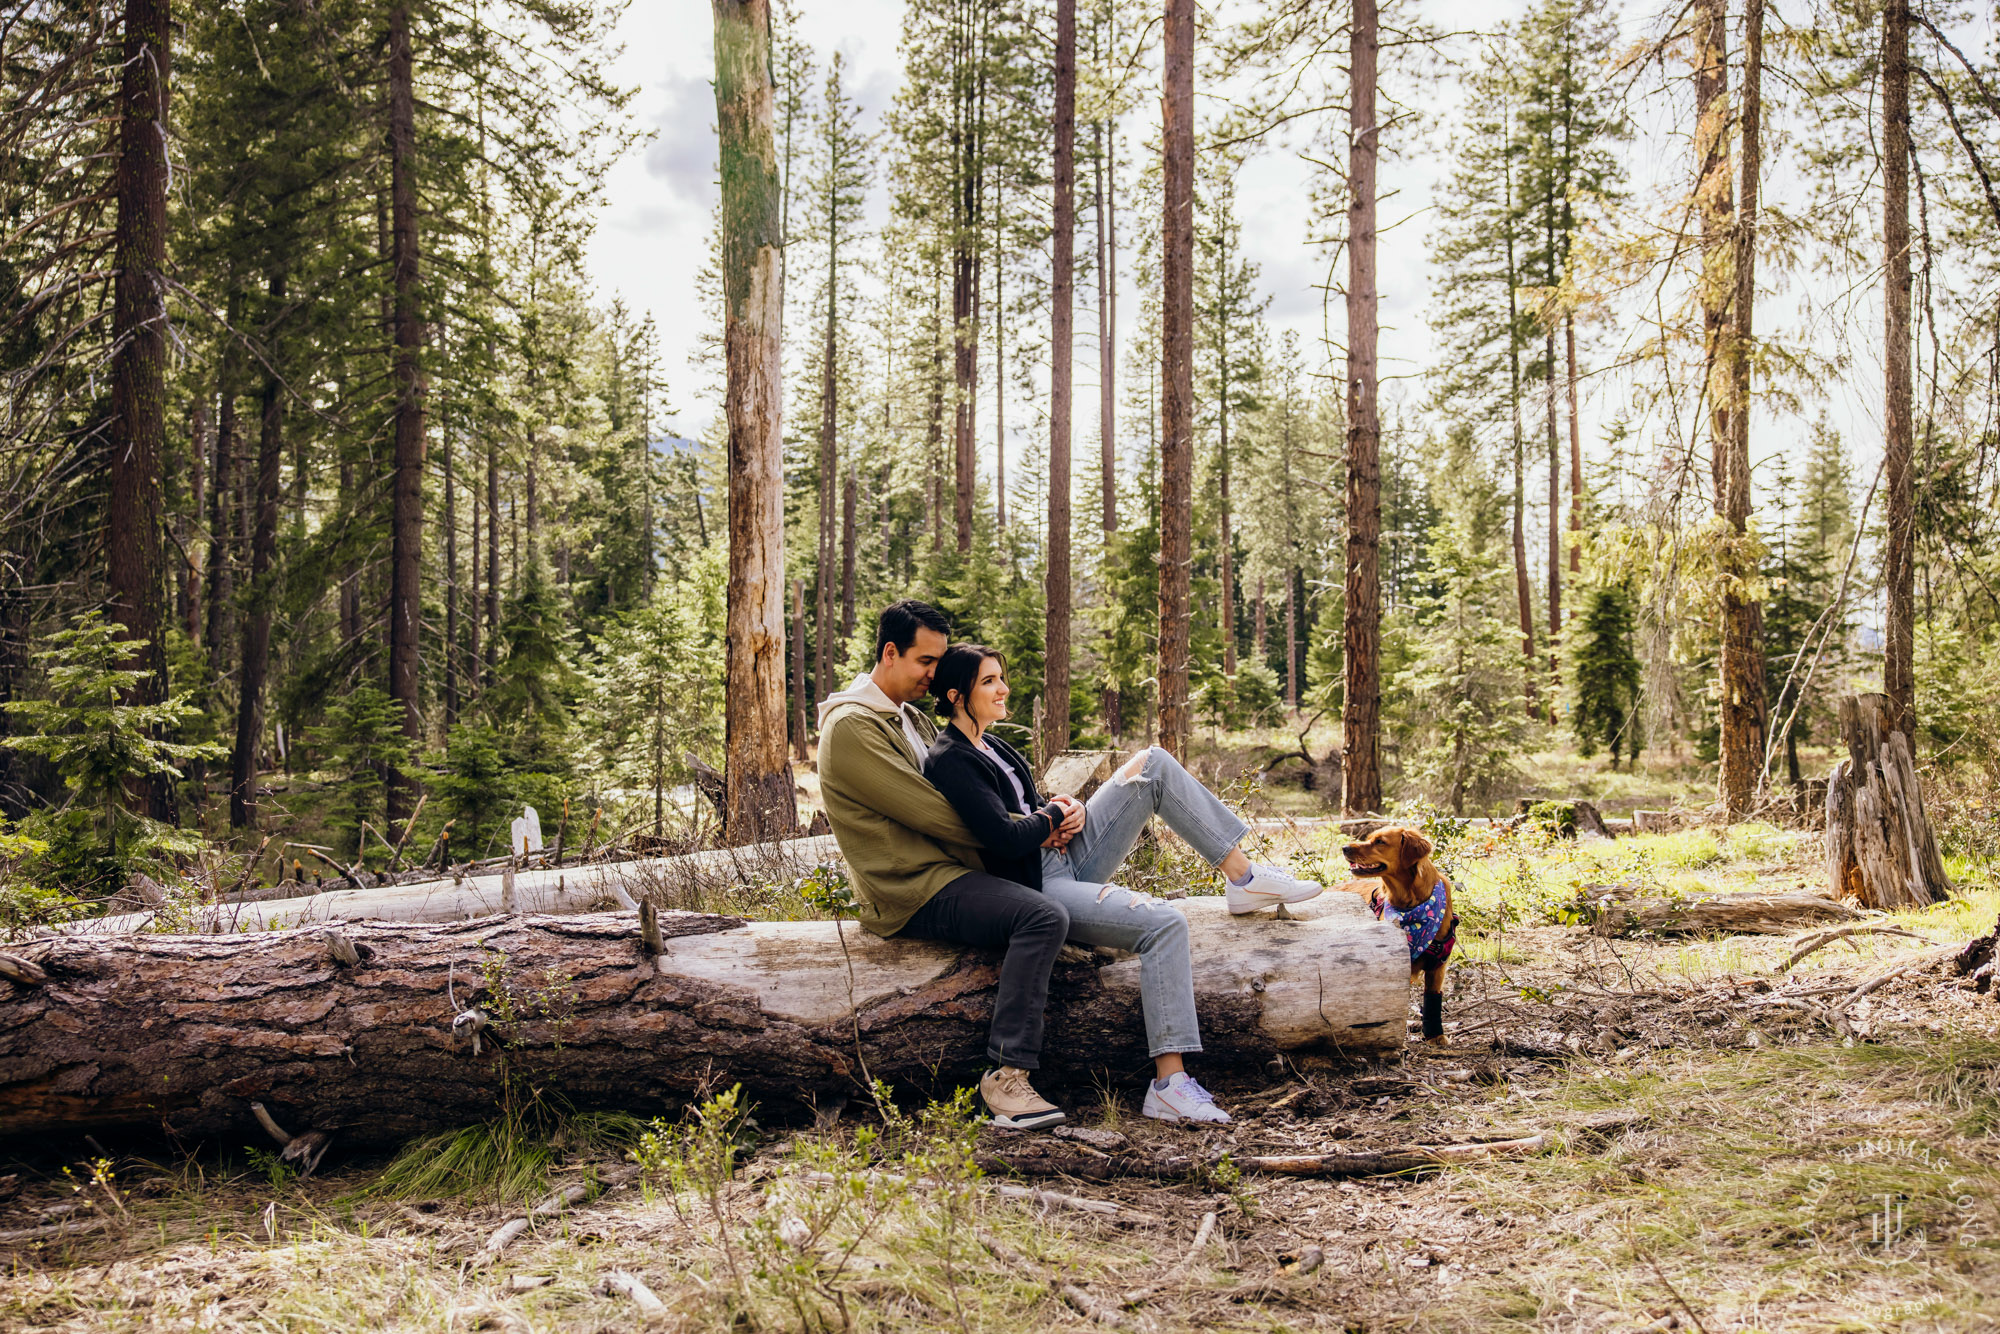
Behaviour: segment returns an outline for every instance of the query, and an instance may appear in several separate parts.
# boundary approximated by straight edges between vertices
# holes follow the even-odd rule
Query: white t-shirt
[[[912,750],[915,763],[921,773],[928,751],[928,744],[916,726],[912,714],[912,706],[905,704],[898,708],[898,717],[903,732]]]

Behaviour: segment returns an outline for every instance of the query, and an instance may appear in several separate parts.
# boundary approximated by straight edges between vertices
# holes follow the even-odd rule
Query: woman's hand
[[[1062,806],[1066,812],[1061,828],[1067,838],[1072,837],[1084,827],[1086,812],[1084,804],[1072,796],[1064,794],[1059,794],[1052,797],[1052,801]]]

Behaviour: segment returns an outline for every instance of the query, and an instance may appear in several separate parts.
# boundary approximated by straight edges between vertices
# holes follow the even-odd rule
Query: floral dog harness
[[[1449,956],[1455,944],[1456,913],[1445,921],[1446,885],[1440,878],[1428,899],[1406,910],[1396,908],[1380,890],[1371,897],[1375,915],[1381,919],[1385,914],[1404,930],[1408,939],[1413,968],[1428,968],[1442,964]]]

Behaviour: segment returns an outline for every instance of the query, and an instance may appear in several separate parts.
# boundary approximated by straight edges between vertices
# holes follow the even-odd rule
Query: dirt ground
[[[259,1152],[170,1159],[66,1145],[6,1167],[0,1185],[0,1330],[1134,1329],[1141,1330],[1954,1331],[2000,1326],[2000,996],[1975,992],[1950,966],[1956,944],[1993,926],[2000,890],[1871,924],[1912,934],[1857,934],[1781,970],[1802,934],[1698,941],[1604,938],[1579,925],[1528,925],[1479,897],[1507,880],[1498,872],[1468,889],[1469,940],[1449,979],[1450,1044],[1364,1071],[1309,1060],[1256,1078],[1215,1081],[1236,1122],[1225,1128],[1166,1126],[1135,1116],[1136,1085],[1081,1100],[1073,1119],[1133,1151],[1184,1155],[1200,1165],[1174,1180],[1037,1178],[1020,1184],[1120,1208],[1092,1213],[1046,1198],[1008,1198],[967,1170],[966,1154],[1019,1151],[1035,1137],[882,1129],[852,1106],[836,1126],[735,1128],[729,1143],[654,1137],[629,1162],[598,1150],[556,1151],[547,1185],[605,1179],[610,1187],[545,1216],[494,1260],[481,1249],[523,1203],[471,1190],[423,1198],[377,1192],[383,1162],[339,1158],[301,1182]],[[1329,1180],[1240,1171],[1240,1158],[1500,1140],[1548,1132],[1544,1151],[1400,1176]],[[1784,878],[1789,847],[1705,869],[1706,876]],[[1217,1219],[1205,1246],[1191,1245],[1208,1213]],[[620,1286],[633,1275],[657,1309]],[[69,1224],[69,1235],[10,1236]]]

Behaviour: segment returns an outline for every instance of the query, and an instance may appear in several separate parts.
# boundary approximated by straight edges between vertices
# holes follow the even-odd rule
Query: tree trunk
[[[1884,690],[1895,707],[1895,729],[1913,739],[1916,733],[1914,701],[1914,513],[1909,192],[1910,127],[1908,50],[1911,12],[1908,0],[1886,0],[1883,21],[1882,96],[1885,377],[1884,440],[1885,529],[1883,580],[1886,591]]]
[[[1287,660],[1286,669],[1286,705],[1288,712],[1298,712],[1300,698],[1299,683],[1298,622],[1297,587],[1299,573],[1295,568],[1287,570],[1285,623]]]
[[[1192,316],[1194,131],[1193,96],[1195,8],[1193,0],[1166,0],[1163,92],[1162,355],[1158,709],[1159,745],[1184,760],[1191,733],[1189,702],[1192,453],[1195,409],[1192,384],[1193,324]]]
[[[1074,0],[1056,0],[1056,19],[1051,306],[1051,404],[1047,494],[1045,686],[1041,736],[1037,738],[1039,757],[1044,763],[1068,749],[1070,734],[1071,659],[1071,469],[1074,315],[1076,14]]]
[[[818,490],[818,537],[816,569],[814,684],[821,693],[830,693],[828,684],[832,653],[834,601],[833,573],[835,556],[838,461],[838,386],[836,370],[838,244],[838,199],[828,198],[828,281],[822,353],[823,357]]]
[[[1559,653],[1562,613],[1561,507],[1560,503],[1561,477],[1556,379],[1556,347],[1554,322],[1548,321],[1545,330],[1545,363],[1547,367],[1546,422],[1546,445],[1548,480],[1547,601],[1549,634],[1547,643],[1548,693],[1546,718],[1552,724],[1556,721],[1560,684],[1560,662]]]
[[[956,74],[954,166],[957,174],[954,208],[952,316],[953,320],[953,406],[954,510],[956,549],[962,555],[971,550],[976,476],[974,422],[977,375],[977,301],[980,283],[981,243],[979,217],[981,170],[984,165],[976,118],[977,88],[972,69],[974,59],[961,52]]]
[[[208,444],[208,396],[198,388],[190,404],[187,461],[189,472],[189,495],[185,513],[176,516],[176,530],[184,535],[178,546],[178,562],[182,627],[191,646],[199,643],[202,635],[202,569],[194,554],[197,549],[195,535],[203,522],[206,503]]]
[[[442,654],[444,723],[447,735],[457,719],[460,705],[458,685],[459,623],[459,574],[454,469],[454,443],[448,431],[444,443],[443,472],[446,625],[444,649]]]
[[[1579,381],[1574,312],[1566,313],[1565,323],[1567,398],[1570,457],[1569,570],[1573,577],[1580,574],[1583,525],[1583,474],[1579,406]]]
[[[979,1074],[998,974],[994,955],[928,942],[874,939],[851,922],[745,923],[739,918],[661,911],[655,956],[632,913],[492,917],[451,924],[373,924],[225,936],[59,936],[20,947],[49,981],[0,988],[0,1135],[33,1135],[122,1125],[188,1137],[246,1131],[252,1101],[269,1104],[281,1122],[373,1145],[498,1115],[504,1075],[585,1110],[615,1106],[653,1113],[691,1100],[716,1083],[743,1082],[753,1096],[787,1109],[862,1091],[868,1075],[935,1093]],[[1356,1058],[1401,1050],[1408,999],[1407,949],[1400,930],[1372,918],[1352,895],[1288,921],[1231,919],[1218,898],[1186,899],[1207,1067],[1255,1069],[1285,1053],[1314,1050]],[[1148,1069],[1138,1002],[1139,960],[1059,964],[1050,990],[1048,1086],[1086,1086],[1094,1073]]]
[[[274,564],[283,442],[283,390],[276,373],[267,368],[263,391],[247,594],[243,610],[237,718],[230,799],[230,816],[232,828],[253,829],[257,819],[256,785],[262,736],[264,686],[268,672],[270,635],[275,594]],[[272,276],[269,286],[274,306],[281,304],[287,288],[282,274]]]
[[[488,441],[486,456],[487,561],[486,572],[485,613],[487,634],[483,671],[485,686],[493,683],[497,669],[500,637],[501,602],[500,555],[500,457],[498,441]]]
[[[1216,404],[1219,433],[1218,466],[1219,573],[1220,577],[1223,666],[1225,677],[1233,678],[1237,670],[1235,591],[1231,525],[1230,476],[1230,404],[1231,376],[1227,291],[1229,279],[1228,231],[1219,229],[1217,347],[1218,390]]]
[[[1751,509],[1751,467],[1749,429],[1757,216],[1761,162],[1761,85],[1763,0],[1747,0],[1744,22],[1743,85],[1741,121],[1741,190],[1735,228],[1727,380],[1729,435],[1718,510],[1727,525],[1724,570],[1720,718],[1720,787],[1723,804],[1731,816],[1748,815],[1764,777],[1767,713],[1762,605],[1744,592],[1755,586],[1757,573],[1748,526]]]
[[[1525,440],[1522,400],[1522,346],[1518,300],[1520,272],[1515,242],[1512,155],[1503,155],[1504,225],[1507,284],[1512,462],[1511,517],[1511,538],[1523,663],[1523,700],[1528,718],[1536,718],[1537,676],[1532,596],[1526,552],[1525,523]],[[1512,119],[1507,122],[1511,134]]]
[[[238,434],[235,390],[238,353],[233,336],[223,349],[218,375],[217,427],[210,490],[210,543],[207,555],[206,636],[211,681],[219,681],[224,672],[224,661],[233,639],[231,623],[234,599],[234,573],[238,558],[241,518],[237,472]],[[228,305],[230,326],[237,327],[241,314],[241,295],[232,293]]]
[[[1257,577],[1255,587],[1255,603],[1253,611],[1253,651],[1256,661],[1262,664],[1266,662],[1268,651],[1268,612],[1266,604],[1265,577],[1261,572]]]
[[[1347,322],[1348,354],[1348,526],[1344,621],[1345,692],[1343,715],[1343,790],[1348,813],[1368,813],[1382,809],[1379,721],[1380,627],[1379,543],[1380,529],[1379,428],[1377,395],[1376,176],[1379,128],[1376,122],[1378,20],[1376,0],[1355,0],[1351,31],[1351,57]]]
[[[113,341],[105,545],[111,610],[126,639],[141,646],[133,667],[148,673],[133,684],[127,702],[148,705],[165,699],[168,687],[164,637],[163,507],[161,473],[165,434],[165,377],[168,333],[163,271],[166,239],[167,123],[170,77],[169,0],[126,0],[116,174],[117,218],[114,245]],[[174,819],[172,778],[156,777],[140,782],[147,814],[158,821]]]
[[[1826,799],[1828,873],[1833,894],[1881,910],[1929,906],[1947,899],[1954,888],[1945,871],[1924,806],[1908,735],[1895,728],[1896,706],[1885,694],[1845,695],[1839,704],[1840,724],[1849,757],[1835,764]]]
[[[791,733],[793,758],[802,762],[807,758],[809,735],[805,644],[803,579],[794,576],[791,587]]]
[[[392,384],[395,397],[391,551],[389,693],[402,707],[402,734],[414,744],[423,737],[419,673],[419,627],[422,615],[421,559],[425,452],[425,382],[420,357],[425,330],[420,305],[413,58],[409,8],[400,2],[390,11],[388,81],[392,252],[394,298]],[[408,818],[419,785],[415,773],[390,772],[386,816],[392,822]]]
[[[857,525],[858,483],[856,474],[851,464],[844,477],[842,490],[841,597],[840,641],[843,649],[854,631],[857,561]],[[828,684],[838,685],[837,674]]]
[[[1115,153],[1115,129],[1100,121],[1096,127],[1095,193],[1096,197],[1097,263],[1100,396],[1100,457],[1102,500],[1102,531],[1108,534],[1117,530],[1115,452],[1115,397],[1117,370],[1115,323],[1116,279],[1115,224],[1111,217],[1115,187],[1115,162],[1107,162],[1106,153]]]
[[[1003,196],[1000,182],[996,182],[994,218],[994,309],[993,332],[995,347],[995,374],[994,387],[996,466],[996,526],[1003,531],[1007,526],[1007,480],[1006,463],[1004,323],[1005,311],[1004,297]]]
[[[783,500],[781,409],[782,360],[778,331],[780,193],[772,131],[769,0],[713,0],[721,189],[729,497],[729,566],[726,621],[726,812],[724,838],[733,844],[782,837],[797,827],[793,779],[786,755]]]

